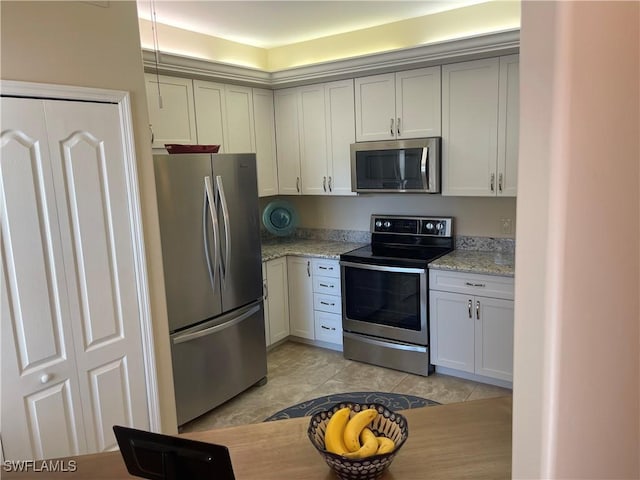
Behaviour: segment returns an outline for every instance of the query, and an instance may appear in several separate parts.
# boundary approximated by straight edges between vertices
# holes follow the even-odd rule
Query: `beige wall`
[[[95,2],[107,7],[81,2],[19,2],[1,1],[0,5],[1,13],[1,79],[102,88],[129,91],[131,96],[137,163],[150,287],[163,431],[176,432],[176,424],[165,299],[155,195],[155,187],[143,72],[140,49],[136,4],[131,1]]]
[[[251,67],[271,72],[306,65],[386,51],[408,48],[435,42],[517,28],[520,24],[520,2],[515,0],[496,0],[440,13],[362,30],[269,49],[262,49],[159,24],[158,29],[159,50],[169,53],[181,54],[216,62],[228,63]],[[140,19],[141,42],[144,49],[154,49],[151,22]]]
[[[640,133],[640,2],[526,2],[523,7],[521,46],[521,128],[516,293],[513,478],[640,478],[640,313],[639,301]]]
[[[366,195],[354,197],[294,196],[279,197],[291,202],[299,213],[301,227],[369,231],[370,215],[375,213],[454,216],[454,232],[458,235],[464,235],[513,238],[515,234],[516,198],[447,197],[439,195],[395,194],[385,194],[383,195]],[[511,233],[502,233],[500,218],[512,218],[513,229]],[[260,204],[264,207],[271,199],[263,197]]]

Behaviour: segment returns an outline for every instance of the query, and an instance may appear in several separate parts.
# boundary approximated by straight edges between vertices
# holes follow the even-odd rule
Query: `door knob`
[[[40,381],[42,384],[46,384],[47,383],[51,380],[52,376],[52,375],[46,373],[40,376]]]

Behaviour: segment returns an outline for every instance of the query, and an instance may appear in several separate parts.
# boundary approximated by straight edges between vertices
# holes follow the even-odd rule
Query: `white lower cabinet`
[[[291,256],[287,258],[287,278],[288,282],[290,330],[291,335],[311,340],[315,339],[313,300],[313,289],[310,258]]]
[[[312,259],[312,266],[314,304],[315,340],[329,343],[337,346],[342,347],[342,331],[341,286],[339,263],[337,260],[323,259]]]
[[[434,365],[454,370],[450,373],[463,372],[477,376],[479,380],[494,379],[503,382],[513,382],[513,278],[432,270],[430,270],[430,316],[431,360]]]
[[[287,257],[282,257],[263,263],[263,271],[265,314],[265,333],[267,347],[288,337],[290,332],[289,321],[289,300],[287,274]]]

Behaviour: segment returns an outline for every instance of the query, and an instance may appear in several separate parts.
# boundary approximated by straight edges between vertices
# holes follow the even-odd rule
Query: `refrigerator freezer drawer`
[[[211,322],[207,322],[198,328],[181,332],[171,336],[174,382],[178,424],[182,425],[232,398],[265,377],[267,373],[263,304],[260,300]]]

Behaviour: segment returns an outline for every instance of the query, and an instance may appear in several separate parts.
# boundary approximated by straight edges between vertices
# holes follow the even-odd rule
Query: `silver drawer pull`
[[[464,283],[468,286],[477,287],[484,287],[487,285],[483,283],[478,283],[466,282]]]
[[[322,301],[320,301],[320,304],[328,306],[335,306],[335,303],[330,303]]]
[[[322,287],[329,288],[334,288],[334,285],[325,284],[323,283],[318,284]]]
[[[333,270],[333,267],[330,267],[320,266],[317,268],[324,270]]]
[[[336,330],[335,327],[332,327],[332,328],[322,325],[321,324],[321,328],[327,330],[331,330],[335,331]]]

